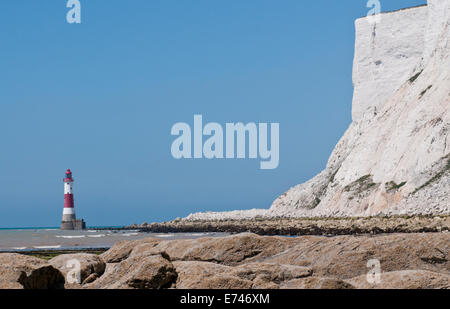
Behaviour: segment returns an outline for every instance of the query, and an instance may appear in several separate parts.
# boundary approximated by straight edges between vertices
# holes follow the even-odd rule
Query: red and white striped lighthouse
[[[76,230],[85,229],[85,225],[84,220],[77,220],[75,215],[74,204],[73,185],[74,179],[73,181],[72,173],[70,169],[68,169],[63,180],[64,184],[64,207],[62,221],[61,230]]]

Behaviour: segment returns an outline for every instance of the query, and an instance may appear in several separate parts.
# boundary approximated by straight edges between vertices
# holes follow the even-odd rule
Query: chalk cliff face
[[[225,213],[192,214],[187,219],[208,219],[245,218],[257,216],[313,217],[318,216],[366,216],[382,214],[433,214],[450,213],[450,15],[450,0],[428,0],[429,5],[382,14],[380,23],[370,24],[366,17],[356,20],[356,37],[353,76],[354,85],[353,122],[335,148],[324,171],[309,181],[291,189],[277,199],[269,210],[238,211]]]
[[[352,112],[353,122],[363,120],[365,115],[373,116],[402,84],[410,77],[411,73],[419,63],[425,48],[425,31],[427,27],[428,16],[426,7],[419,7],[396,12],[383,14],[380,24],[370,24],[365,17],[355,21],[356,37],[353,73],[354,91]]]

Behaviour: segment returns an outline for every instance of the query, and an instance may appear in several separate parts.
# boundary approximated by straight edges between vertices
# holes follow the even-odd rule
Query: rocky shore
[[[369,234],[405,233],[439,232],[446,231],[450,231],[450,216],[441,216],[386,217],[341,218],[313,218],[307,219],[303,218],[295,219],[282,218],[272,219],[230,220],[202,221],[178,220],[168,222],[134,225],[126,228],[144,232],[163,233],[200,233],[207,232],[230,233],[240,233],[249,232],[261,235],[279,235],[290,236],[313,235],[346,235]]]
[[[345,289],[352,288],[423,288],[435,289],[450,288],[450,233],[445,231],[438,233],[420,233],[354,236],[350,235],[330,237],[316,236],[285,237],[277,236],[262,236],[246,233],[224,237],[209,237],[193,239],[164,240],[153,238],[119,242],[109,250],[99,255],[83,253],[59,255],[47,261],[39,258],[9,253],[0,254],[0,288],[34,289],[40,288],[95,289],[199,289],[308,289],[331,288]],[[367,281],[368,261],[379,261],[381,276],[380,281],[375,283]],[[79,282],[70,284],[67,279],[72,271],[73,260],[78,261],[80,266]]]

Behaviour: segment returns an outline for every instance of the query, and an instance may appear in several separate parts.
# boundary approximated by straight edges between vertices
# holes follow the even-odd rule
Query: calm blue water
[[[6,228],[0,229],[0,252],[13,251],[50,250],[74,249],[97,248],[109,248],[118,241],[127,240],[134,240],[151,237],[165,239],[196,238],[210,236],[222,236],[226,234],[212,233],[179,233],[175,234],[153,233],[141,233],[136,230],[121,231],[111,230],[99,230],[92,228],[82,231],[62,231],[58,228],[53,227],[45,227],[43,228],[22,228],[18,229],[10,228]]]

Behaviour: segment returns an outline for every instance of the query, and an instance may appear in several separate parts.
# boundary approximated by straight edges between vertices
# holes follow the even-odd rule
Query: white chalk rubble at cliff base
[[[371,25],[365,17],[356,21],[356,38],[353,74],[354,94],[352,111],[353,121],[333,152],[324,171],[309,181],[290,189],[276,200],[269,210],[259,209],[227,212],[190,214],[186,220],[199,220],[251,219],[257,217],[344,217],[386,215],[450,214],[450,11],[450,0],[428,0],[428,5],[382,14],[381,23]]]

